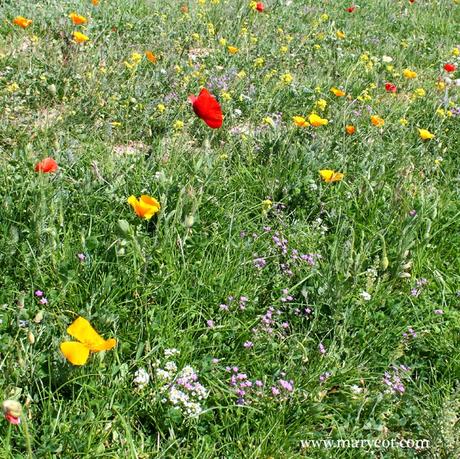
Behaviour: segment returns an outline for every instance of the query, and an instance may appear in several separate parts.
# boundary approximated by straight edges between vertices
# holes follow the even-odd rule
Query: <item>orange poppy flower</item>
[[[18,16],[14,18],[13,22],[16,26],[17,25],[22,28],[27,28],[33,22],[31,19],[27,19],[21,16]]]
[[[353,135],[356,131],[356,130],[355,126],[351,125],[346,125],[345,130],[348,135]]]
[[[118,343],[113,338],[106,340],[101,337],[86,319],[82,317],[78,317],[67,329],[67,333],[79,341],[66,341],[61,343],[60,346],[61,351],[68,361],[74,365],[83,365],[87,362],[90,352],[97,352],[106,350],[110,350]]]
[[[128,198],[128,202],[133,208],[137,216],[146,220],[150,220],[161,208],[160,203],[156,199],[151,197],[147,195],[141,195],[139,200],[133,195]]]
[[[76,14],[78,13],[72,12],[69,16],[74,25],[80,25],[88,23],[86,17]]]
[[[335,87],[333,87],[332,86],[331,91],[336,97],[342,97],[346,95],[347,94],[343,91]]]
[[[372,115],[370,119],[371,119],[371,123],[375,126],[380,127],[384,126],[385,122],[382,118],[376,115]]]
[[[155,63],[157,62],[157,57],[150,51],[146,51],[145,54],[146,57],[150,62]]]

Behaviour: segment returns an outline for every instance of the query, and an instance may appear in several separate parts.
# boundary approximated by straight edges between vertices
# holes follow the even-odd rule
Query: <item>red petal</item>
[[[223,119],[222,111],[220,105],[216,99],[203,87],[198,97],[193,101],[193,109],[196,115],[202,119],[208,126],[214,129],[222,127]]]

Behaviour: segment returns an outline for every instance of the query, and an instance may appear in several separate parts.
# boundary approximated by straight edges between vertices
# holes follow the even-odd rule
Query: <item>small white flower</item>
[[[383,57],[382,55],[382,61],[385,63],[391,63],[393,60],[393,58],[389,56],[384,55]]]
[[[147,372],[144,368],[139,368],[135,373],[135,377],[133,381],[136,386],[140,389],[142,389],[146,386],[148,385],[150,378],[149,374]]]
[[[368,292],[364,291],[360,293],[360,296],[364,299],[362,300],[367,301],[371,300],[371,296]]]
[[[363,390],[362,388],[356,385],[352,385],[351,387],[351,391],[355,394],[360,394]]]

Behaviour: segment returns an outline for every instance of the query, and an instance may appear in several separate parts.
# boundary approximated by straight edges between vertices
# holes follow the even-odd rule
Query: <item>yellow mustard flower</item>
[[[290,73],[286,73],[282,75],[280,79],[282,83],[286,85],[290,85],[293,81],[293,77]]]
[[[327,105],[327,101],[321,98],[322,99],[318,99],[315,103],[315,106],[322,111],[324,111],[326,109]]]

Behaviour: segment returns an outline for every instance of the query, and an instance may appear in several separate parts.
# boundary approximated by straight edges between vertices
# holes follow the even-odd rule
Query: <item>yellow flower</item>
[[[173,126],[175,130],[179,130],[183,129],[184,125],[184,122],[180,120],[177,120],[174,124]]]
[[[237,77],[240,79],[241,79],[245,78],[247,74],[246,73],[244,70],[241,70],[241,71],[237,73]]]
[[[405,69],[404,71],[403,69],[403,76],[408,79],[413,79],[417,77],[417,73],[416,72],[409,69]]]
[[[321,98],[322,99],[318,99],[315,103],[315,106],[321,110],[322,111],[324,111],[326,109],[327,105],[327,101]]]
[[[198,42],[199,40],[200,42],[200,35],[197,33],[193,33],[191,36],[193,40]]]
[[[264,58],[260,57],[259,57],[257,58],[256,58],[254,62],[254,66],[258,67],[262,67],[263,66],[265,61],[264,62]]]
[[[446,111],[444,109],[440,108],[439,107],[436,111],[436,113],[439,117],[443,118],[446,117]]]
[[[458,47],[456,47],[452,49],[452,55],[456,56],[460,56],[460,48]]]
[[[289,48],[287,47],[289,46],[281,46],[280,48],[280,52],[284,54],[287,53]]]
[[[156,106],[157,110],[161,113],[163,113],[166,109],[165,105],[160,103],[161,104],[159,104]]]
[[[221,94],[223,100],[225,101],[229,101],[233,98],[232,97],[230,93],[226,91],[222,91]]]
[[[240,50],[237,47],[233,46],[228,46],[227,48],[229,53],[233,55],[234,54],[235,54]]]
[[[220,38],[219,40],[219,44],[222,46],[226,46],[227,44],[227,40],[224,38]]]
[[[19,89],[19,85],[15,82],[13,82],[6,86],[6,90],[11,93],[17,92]]]
[[[326,119],[324,119],[319,116],[315,114],[310,114],[308,120],[309,122],[312,126],[317,127],[324,126],[328,124],[328,120]]]
[[[271,200],[267,199],[267,200],[262,201],[262,212],[265,214],[271,209],[273,204]]]
[[[375,126],[380,127],[384,126],[385,122],[380,116],[376,115],[373,115],[369,118],[371,119],[371,123]]]
[[[269,125],[273,127],[275,126],[273,119],[271,117],[267,116],[268,117],[264,117],[262,121],[264,124]]]
[[[67,333],[77,339],[80,342],[72,341],[66,341],[61,343],[60,347],[61,351],[68,361],[74,365],[84,365],[89,357],[90,352],[98,352],[112,349],[116,344],[116,340],[112,338],[107,340],[103,339],[96,331],[86,319],[82,317],[78,317],[67,329]]]
[[[346,95],[347,94],[343,91],[335,87],[333,87],[332,86],[331,91],[336,97],[342,97]]]
[[[319,172],[322,179],[327,183],[335,182],[340,181],[344,178],[344,174],[340,172],[337,172],[333,170],[320,170]]]
[[[416,97],[420,97],[420,98],[425,96],[426,95],[426,91],[422,88],[417,88],[416,90],[415,88],[414,94]]]
[[[314,44],[316,45],[313,45],[313,47],[315,50],[319,50],[321,47],[322,46],[318,44]]]
[[[137,216],[146,220],[150,220],[154,215],[158,213],[161,207],[158,201],[148,195],[141,195],[139,201],[135,196],[131,195],[128,199],[128,203],[132,206]]]
[[[89,37],[77,31],[76,31],[74,32],[73,33],[73,38],[75,42],[80,44],[85,42],[89,40]]]
[[[87,22],[87,18],[78,14],[74,12],[72,12],[69,16],[74,25],[79,25],[86,24]]]
[[[293,80],[293,76],[289,73],[286,73],[282,75],[281,78],[280,77],[282,83],[286,85],[290,85],[291,84]]]
[[[142,55],[136,52],[133,52],[131,55],[130,59],[133,64],[139,64],[142,59]]]
[[[321,21],[325,22],[326,21],[330,18],[329,17],[327,14],[322,14],[320,17]]]
[[[26,28],[31,25],[33,21],[31,19],[27,19],[21,16],[18,16],[13,19],[13,23],[16,25],[17,25],[22,28]]]
[[[436,86],[439,91],[443,91],[445,89],[446,85],[446,83],[444,81],[440,80],[436,82]]]
[[[292,118],[295,125],[299,127],[306,127],[310,126],[310,123],[303,117],[299,116],[295,116]]]
[[[419,130],[419,135],[422,140],[429,140],[434,138],[436,136],[428,131],[429,130],[424,129],[420,129],[419,127],[418,132]]]
[[[408,120],[404,118],[401,118],[399,121],[399,123],[403,126],[407,126],[408,124]]]
[[[336,37],[339,39],[344,39],[346,37],[345,33],[341,31],[337,31],[336,33]]]

